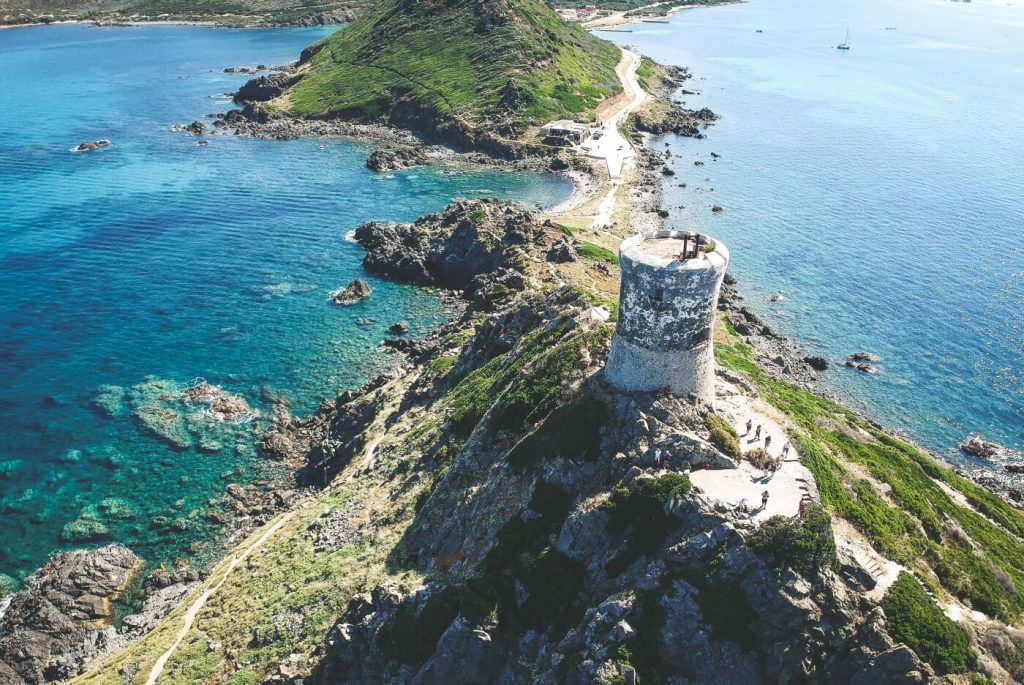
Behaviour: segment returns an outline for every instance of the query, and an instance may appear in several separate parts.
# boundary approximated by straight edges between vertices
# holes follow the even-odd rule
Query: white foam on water
[[[0,621],[2,621],[13,599],[14,595],[13,594],[0,597]]]

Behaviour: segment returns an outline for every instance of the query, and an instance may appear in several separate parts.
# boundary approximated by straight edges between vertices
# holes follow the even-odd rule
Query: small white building
[[[579,145],[589,139],[592,131],[588,125],[570,120],[558,120],[543,125],[538,132],[539,137],[546,143],[558,145]]]

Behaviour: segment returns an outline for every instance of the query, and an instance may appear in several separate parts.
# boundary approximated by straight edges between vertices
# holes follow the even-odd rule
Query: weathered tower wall
[[[619,259],[621,276],[619,316],[605,372],[607,380],[618,389],[629,391],[654,391],[670,388],[673,394],[685,396],[692,393],[709,402],[714,396],[713,326],[719,292],[728,263],[729,254],[725,246],[703,235],[673,231],[662,231],[655,234],[633,236],[621,243]],[[704,247],[709,245],[715,246],[709,253]]]

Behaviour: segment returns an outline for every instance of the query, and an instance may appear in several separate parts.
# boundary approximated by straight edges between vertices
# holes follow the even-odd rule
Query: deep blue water
[[[378,346],[391,322],[407,319],[417,335],[449,314],[433,292],[371,279],[373,297],[351,309],[333,306],[328,295],[361,273],[362,248],[345,241],[344,234],[368,219],[408,220],[442,208],[454,196],[492,195],[548,205],[563,199],[570,187],[563,179],[541,175],[416,169],[381,178],[363,168],[370,146],[334,140],[264,141],[215,135],[207,148],[168,127],[230,106],[222,94],[237,88],[247,76],[223,74],[223,67],[287,62],[329,30],[226,30],[185,27],[105,28],[58,26],[0,32],[0,71],[5,81],[0,114],[0,429],[0,572],[17,578],[37,568],[53,550],[83,543],[60,538],[68,522],[100,523],[110,531],[87,544],[119,539],[153,562],[174,561],[194,542],[210,543],[220,530],[205,519],[207,500],[219,496],[227,482],[245,482],[267,474],[253,454],[255,423],[219,428],[213,437],[222,445],[212,455],[193,448],[178,451],[147,433],[129,416],[106,418],[90,405],[99,387],[109,384],[129,388],[154,377],[172,394],[198,376],[242,396],[267,417],[274,398],[286,399],[295,415],[308,413],[338,390],[362,383],[389,361]],[[82,140],[112,139],[113,147],[80,155],[67,151]]]
[[[680,12],[669,24],[636,24],[632,34],[605,33],[609,39],[629,42],[659,61],[690,67],[696,76],[684,87],[701,93],[681,96],[690,108],[709,107],[722,116],[704,140],[664,138],[673,154],[671,165],[677,172],[665,193],[674,226],[700,228],[726,241],[750,306],[837,365],[825,377],[875,419],[956,461],[961,458],[954,447],[972,430],[1017,448],[1024,447],[1024,55],[1024,7],[918,0],[751,0],[747,3]],[[846,355],[863,349],[882,355],[881,374],[870,377],[842,367]],[[852,50],[836,51],[849,26]],[[767,302],[773,292],[787,298],[777,305]],[[725,208],[720,215],[709,210],[717,203]]]

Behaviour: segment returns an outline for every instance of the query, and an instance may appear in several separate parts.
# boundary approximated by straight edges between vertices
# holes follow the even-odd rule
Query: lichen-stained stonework
[[[632,236],[621,244],[619,257],[621,276],[619,317],[605,373],[610,383],[625,391],[651,391],[669,388],[676,395],[694,394],[707,401],[713,399],[714,366],[712,334],[719,291],[728,263],[729,254],[724,245],[704,235],[677,231],[661,231],[654,234]]]

